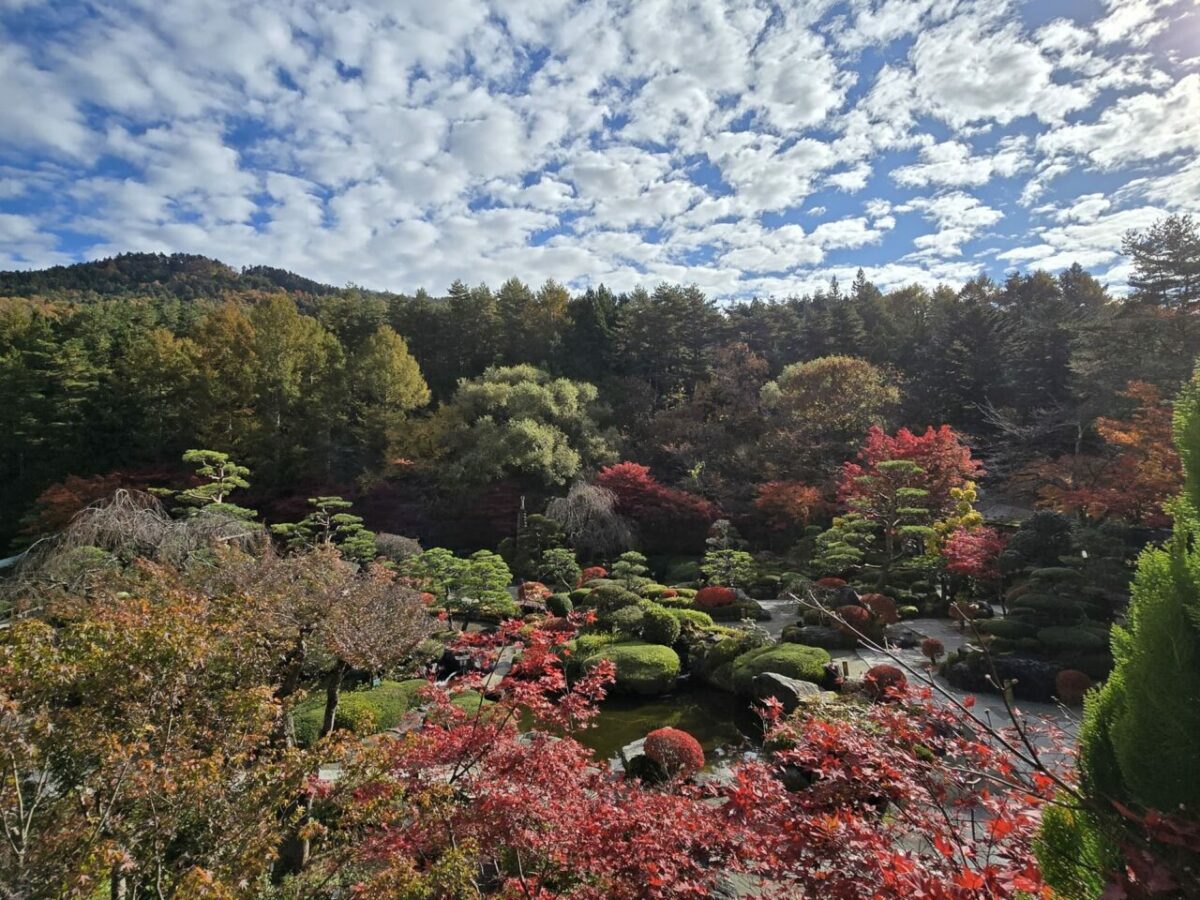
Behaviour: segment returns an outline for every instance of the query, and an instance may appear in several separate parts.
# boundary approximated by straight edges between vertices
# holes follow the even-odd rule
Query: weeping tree
[[[586,559],[609,558],[631,547],[633,542],[632,530],[627,520],[616,512],[617,498],[612,491],[580,481],[573,484],[565,497],[553,499],[547,506],[546,516],[559,523],[569,544]]]

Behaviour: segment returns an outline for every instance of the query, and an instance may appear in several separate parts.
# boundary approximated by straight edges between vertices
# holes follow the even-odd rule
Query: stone
[[[827,649],[852,649],[858,644],[853,636],[845,634],[833,627],[817,625],[806,625],[800,626],[790,625],[784,628],[781,638],[784,642],[795,643]]]
[[[765,672],[754,677],[752,684],[754,697],[759,700],[774,698],[782,704],[785,712],[792,712],[803,703],[821,699],[821,689],[813,683],[796,679],[773,672]]]

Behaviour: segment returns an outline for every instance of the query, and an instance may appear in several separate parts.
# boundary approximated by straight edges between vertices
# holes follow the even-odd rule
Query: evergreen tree
[[[299,522],[273,525],[272,531],[286,540],[289,547],[299,549],[320,544],[335,545],[345,558],[367,564],[376,557],[375,534],[364,527],[362,518],[347,512],[353,505],[350,501],[334,496],[309,498],[308,503],[314,510]]]

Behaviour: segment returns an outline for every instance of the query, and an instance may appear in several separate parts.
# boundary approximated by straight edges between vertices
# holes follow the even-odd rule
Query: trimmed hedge
[[[667,609],[653,605],[643,609],[644,614],[641,624],[641,635],[643,640],[648,643],[672,646],[678,639],[681,632],[681,623]]]
[[[753,678],[765,672],[774,672],[785,676],[820,684],[825,676],[824,666],[830,662],[830,655],[824,649],[791,643],[767,646],[752,650],[737,657],[732,664],[732,686],[738,694],[751,694]]]
[[[975,627],[983,634],[1010,640],[1032,637],[1036,634],[1036,628],[1024,622],[1006,618],[997,618],[988,620],[981,620],[975,623]]]
[[[547,610],[557,616],[565,616],[574,611],[574,604],[569,594],[565,593],[556,593],[547,598],[546,602]]]
[[[588,604],[596,609],[598,613],[611,613],[623,608],[637,605],[641,599],[637,594],[617,584],[609,583],[593,590],[588,598]]]
[[[1040,629],[1037,633],[1038,640],[1050,651],[1097,651],[1105,649],[1109,642],[1107,632],[1096,628],[1055,626]]]
[[[641,695],[656,695],[669,692],[674,688],[680,672],[681,663],[678,654],[669,647],[637,641],[630,641],[611,644],[585,659],[584,666],[591,666],[603,659],[611,660],[616,665],[616,681],[614,687],[616,691]]]

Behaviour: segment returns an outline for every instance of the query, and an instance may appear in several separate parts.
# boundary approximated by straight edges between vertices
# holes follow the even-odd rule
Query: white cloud
[[[75,22],[49,14],[50,5],[0,0],[0,74],[8,90],[0,107],[0,265],[28,267],[127,250],[198,251],[238,264],[270,263],[329,281],[403,290],[509,277],[628,287],[658,278],[683,279],[724,295],[801,291],[864,267],[885,286],[960,280],[996,265],[984,250],[970,258],[970,242],[987,233],[1005,263],[1050,265],[1074,253],[1120,273],[1119,233],[1158,212],[1195,210],[1200,202],[1200,78],[1161,28],[1184,13],[1166,0],[1107,0],[1100,9],[1027,27],[1024,4],[1001,0],[822,0],[794,5],[745,0],[394,0],[335,6],[311,0],[196,0],[190,3],[108,0]],[[1018,203],[1009,236],[989,232]],[[1103,186],[1092,184],[1088,169],[1105,170]]]

